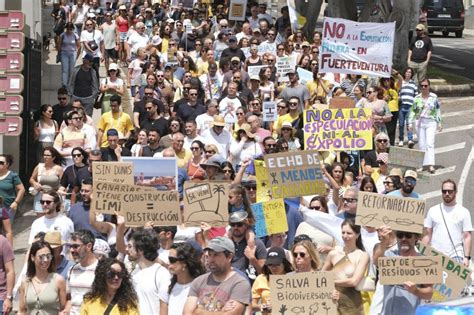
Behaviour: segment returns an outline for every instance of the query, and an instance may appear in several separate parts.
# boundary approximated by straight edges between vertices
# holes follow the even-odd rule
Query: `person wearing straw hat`
[[[230,159],[232,162],[235,169],[238,170],[242,161],[252,159],[262,154],[262,150],[256,139],[256,135],[251,132],[251,127],[248,123],[243,123],[237,131],[236,138],[231,142],[230,149]]]
[[[204,141],[203,142],[207,144],[214,144],[218,147],[220,155],[225,159],[227,159],[230,145],[231,141],[231,135],[229,131],[225,129],[226,124],[224,118],[219,115],[215,115],[212,125],[210,129],[204,131],[201,135]]]
[[[66,280],[68,273],[74,264],[74,262],[69,260],[62,254],[63,248],[66,242],[62,240],[61,233],[58,231],[48,231],[44,237],[44,241],[49,243],[52,249],[53,254],[54,258],[54,263],[56,267],[56,273],[60,275]]]
[[[295,130],[290,122],[284,122],[281,127],[280,131],[280,135],[279,138],[281,138],[285,139],[288,143],[288,150],[291,151],[301,150],[301,145],[298,138],[296,137],[295,136]]]

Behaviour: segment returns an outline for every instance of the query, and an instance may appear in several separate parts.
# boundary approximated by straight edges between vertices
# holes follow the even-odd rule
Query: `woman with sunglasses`
[[[181,61],[181,66],[184,70],[184,72],[190,72],[193,77],[196,77],[198,73],[198,71],[196,65],[191,57],[185,55]]]
[[[416,120],[417,125],[418,137],[420,150],[425,152],[423,163],[423,169],[427,169],[430,173],[435,174],[435,155],[434,148],[436,131],[441,132],[442,128],[442,120],[440,106],[440,102],[437,95],[434,93],[430,92],[430,79],[425,79],[420,82],[421,92],[415,98],[409,118],[409,131],[413,131],[413,125]]]
[[[102,114],[111,111],[110,104],[110,97],[115,94],[122,96],[124,92],[124,81],[120,77],[120,70],[116,63],[110,63],[107,73],[107,77],[101,80],[100,88],[100,92],[104,94],[103,98],[102,107]]]
[[[236,176],[235,171],[232,165],[233,164],[228,161],[224,161],[221,165],[221,169],[223,173],[224,177],[224,180],[230,181],[234,181],[234,180]]]
[[[48,147],[53,146],[55,138],[59,131],[59,127],[57,122],[52,118],[53,114],[53,109],[52,105],[48,104],[43,104],[39,109],[36,116],[40,116],[35,120],[34,135],[34,140],[38,141],[37,151],[37,161],[42,163],[43,159],[42,153],[44,148]]]
[[[89,140],[86,134],[82,129],[83,115],[79,114],[79,112],[75,110],[67,112],[65,122],[66,128],[62,129],[56,137],[54,143],[54,147],[62,156],[66,157],[70,156],[71,152],[74,147],[81,147],[85,149],[90,149]]]
[[[63,314],[67,302],[66,295],[66,282],[63,277],[55,273],[56,267],[54,263],[54,256],[53,251],[49,243],[40,240],[33,242],[29,251],[27,265],[26,276],[19,289],[19,310],[18,314]]]
[[[338,307],[338,313],[346,315],[364,315],[363,303],[360,291],[355,288],[363,279],[367,271],[369,260],[369,256],[365,250],[362,243],[361,232],[361,227],[355,224],[354,220],[347,219],[341,224],[342,237],[344,244],[344,248],[337,248],[329,252],[322,268],[323,271],[334,271],[336,288],[340,293],[340,297]]]
[[[172,275],[171,281],[168,292],[169,296],[167,301],[160,300],[160,315],[165,315],[182,314],[187,297],[193,280],[205,273],[205,269],[201,262],[200,256],[190,243],[174,243],[169,250],[168,258],[169,260],[168,270]]]
[[[204,145],[200,140],[196,140],[191,143],[190,149],[192,153],[192,157],[189,161],[187,165],[187,173],[190,180],[204,180],[206,177],[206,173],[204,169],[200,167],[200,164],[204,163],[206,159],[203,155],[204,149]]]
[[[83,178],[88,177],[89,172],[88,167],[88,154],[83,148],[79,147],[75,147],[72,151],[71,156],[72,156],[73,164],[69,166],[65,169],[63,174],[61,178],[60,187],[57,191],[62,195],[65,212],[67,213],[69,210],[71,195],[73,191],[74,184],[76,183],[77,178]]]
[[[288,150],[291,151],[296,151],[301,149],[301,146],[299,140],[295,135],[295,130],[292,125],[291,122],[284,122],[281,127],[280,132],[279,138],[286,140],[288,145]]]
[[[383,183],[385,189],[383,191],[384,194],[387,194],[393,191],[399,190],[401,187],[401,183],[400,178],[399,176],[391,175],[387,177],[386,177]]]
[[[387,134],[387,129],[385,123],[391,122],[392,116],[387,104],[383,99],[383,91],[380,87],[374,86],[369,86],[367,89],[367,95],[368,101],[364,104],[363,108],[367,108],[371,109],[373,122],[374,134],[375,135],[382,132]]]
[[[81,314],[87,315],[100,314],[104,314],[108,311],[109,314],[132,315],[138,315],[138,298],[125,265],[119,260],[112,258],[107,258],[99,261],[95,273],[95,277],[90,291],[84,295],[84,302],[81,307]]]
[[[237,132],[242,126],[242,125],[246,123],[246,119],[247,109],[243,107],[241,107],[236,110],[236,121],[234,124],[233,128],[234,132],[232,136],[237,137]]]
[[[256,278],[252,286],[252,310],[255,312],[260,312],[263,314],[271,314],[272,311],[270,298],[270,275],[284,275],[294,271],[290,262],[287,260],[284,249],[280,247],[270,247],[267,252],[267,256],[265,264],[262,269],[262,273]]]
[[[219,150],[215,144],[206,144],[204,147],[204,155],[206,159],[207,160],[214,155],[219,154],[220,154]]]

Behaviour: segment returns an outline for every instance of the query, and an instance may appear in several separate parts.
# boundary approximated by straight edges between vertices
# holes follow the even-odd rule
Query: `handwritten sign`
[[[257,202],[262,202],[271,200],[271,192],[269,188],[267,174],[265,165],[264,161],[260,160],[254,160],[253,163],[254,163],[256,178],[257,192],[256,194]]]
[[[184,222],[190,226],[200,226],[200,223],[204,221],[214,226],[226,226],[228,223],[228,190],[229,182],[221,181],[208,181],[194,182],[188,181],[184,183]]]
[[[313,73],[300,67],[298,67],[297,70],[297,72],[299,76],[300,83],[306,85],[307,82],[311,82],[313,79]]]
[[[245,16],[247,5],[247,1],[245,0],[232,0],[230,1],[229,12],[229,20],[241,21],[245,21]]]
[[[288,227],[285,209],[285,205],[283,199],[276,199],[261,203],[256,203],[251,205],[252,211],[256,220],[255,227],[256,237],[263,237],[269,235],[286,232],[288,231]]]
[[[93,200],[91,204],[91,211],[112,214],[116,213],[125,217],[126,225],[133,226],[143,225],[147,222],[151,222],[157,225],[167,226],[180,224],[179,215],[180,209],[178,191],[159,191],[152,188],[133,185],[129,185],[94,181],[93,196]]]
[[[390,226],[393,230],[410,232],[415,233],[423,233],[424,220],[426,213],[426,201],[422,199],[418,199],[385,195],[374,193],[364,192],[360,191],[358,196],[356,222],[356,224],[363,226],[378,227],[385,224]]]
[[[309,150],[329,151],[346,150],[371,150],[373,142],[372,139],[372,114],[371,110],[367,108],[363,109],[356,108],[350,109],[327,109],[323,110],[317,109],[313,109],[305,110],[303,115],[304,123],[304,136],[305,148]]]
[[[442,260],[440,256],[411,256],[407,257],[396,256],[392,257],[380,257],[378,260],[378,264],[380,283],[384,285],[393,285],[402,284],[408,281],[418,284],[429,284],[442,283]]]
[[[101,162],[97,161],[92,163],[92,170],[94,182],[97,181],[104,181],[117,183],[128,184],[133,185],[133,163],[129,162]]]
[[[337,315],[337,306],[332,299],[332,295],[335,288],[334,283],[334,275],[330,272],[305,272],[283,275],[270,275],[270,287],[272,310],[272,314],[320,314]]]
[[[469,268],[462,265],[433,248],[429,246],[425,246],[421,243],[418,245],[420,254],[424,255],[441,257],[443,272],[443,279],[442,283],[436,284],[433,286],[434,292],[431,300],[435,302],[439,302],[456,299],[461,297],[461,293],[468,283],[472,271]]]
[[[355,106],[355,101],[353,98],[349,97],[332,97],[330,101],[329,108],[331,109],[350,108],[354,108]]]
[[[390,77],[391,73],[394,41],[395,37],[395,22],[387,23],[363,23],[342,19],[326,17],[323,24],[323,37],[319,57],[319,71],[323,73],[335,73],[358,74],[372,76]]]
[[[249,77],[255,76],[259,77],[260,70],[263,68],[269,67],[266,65],[262,65],[260,66],[248,66],[248,73]]]
[[[269,43],[263,42],[259,44],[258,48],[258,52],[259,54],[270,53],[274,55],[276,55],[276,51],[277,51],[276,47],[276,43]]]
[[[277,75],[279,76],[279,80],[280,82],[284,81],[288,81],[288,79],[285,75],[291,71],[294,71],[296,66],[296,56],[288,56],[286,57],[281,57],[277,58],[276,66],[277,70]]]
[[[425,153],[424,151],[417,150],[392,146],[389,153],[389,165],[393,167],[407,168],[412,169],[416,169],[420,168],[423,164],[424,157]]]
[[[262,104],[263,120],[264,122],[271,121],[276,121],[278,116],[277,111],[277,103],[275,102],[263,102]]]
[[[319,194],[325,193],[325,187],[323,179],[323,175],[320,166],[318,151],[298,151],[296,152],[289,152],[274,154],[267,154],[264,156],[269,184],[273,198],[297,197],[301,196]]]

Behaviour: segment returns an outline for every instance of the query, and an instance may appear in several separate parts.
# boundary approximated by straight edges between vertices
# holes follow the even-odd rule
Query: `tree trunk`
[[[342,18],[355,21],[357,20],[357,11],[356,2],[353,0],[332,0],[328,2],[329,11],[331,16],[334,17]]]
[[[302,31],[307,40],[312,41],[314,32],[316,28],[317,19],[318,19],[323,1],[324,0],[295,0],[295,5],[297,13],[305,18],[306,22],[302,28]]]

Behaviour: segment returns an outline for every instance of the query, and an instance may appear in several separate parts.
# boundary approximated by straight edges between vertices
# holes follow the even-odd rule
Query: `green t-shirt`
[[[4,179],[0,180],[0,195],[4,200],[4,206],[8,207],[9,208],[10,206],[14,201],[16,197],[16,187],[17,185],[22,183],[18,175],[11,171],[9,173]]]

